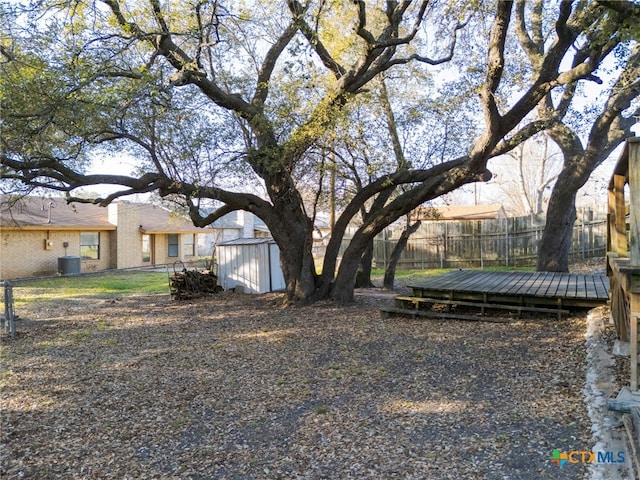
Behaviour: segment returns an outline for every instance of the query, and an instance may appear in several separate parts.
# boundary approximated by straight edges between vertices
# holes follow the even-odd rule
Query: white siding
[[[286,289],[286,285],[283,273],[280,264],[280,253],[278,245],[274,243],[269,244],[270,252],[270,267],[271,287],[271,291],[277,291]]]

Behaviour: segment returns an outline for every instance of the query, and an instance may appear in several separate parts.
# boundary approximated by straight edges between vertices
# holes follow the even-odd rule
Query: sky
[[[488,165],[490,170],[497,173],[497,177],[488,182],[472,184],[453,193],[449,200],[459,205],[488,204],[502,203],[508,211],[509,200],[498,182],[503,178],[502,173],[508,165],[505,161],[498,158],[490,161]],[[575,206],[582,207],[593,207],[607,205],[607,193],[606,189],[616,164],[625,145],[621,144],[606,161],[595,170],[587,183],[578,193]],[[118,156],[112,154],[95,159],[89,173],[106,173],[128,175],[136,168],[136,159],[127,155]],[[121,189],[117,187],[108,185],[95,185],[79,189],[75,192],[94,193],[105,196]],[[149,200],[151,194],[141,194],[134,196],[130,196],[126,199],[142,202]],[[636,127],[636,136],[640,136],[640,121]]]
[[[489,162],[489,168],[497,174],[495,179],[487,183],[481,183],[462,188],[452,196],[458,204],[472,205],[476,202],[480,204],[499,203],[508,203],[500,189],[498,183],[500,179],[505,177],[505,168],[509,168],[507,164],[498,158]],[[591,176],[585,187],[578,192],[577,201],[579,207],[607,203],[606,186],[623,148],[622,144]],[[128,175],[136,168],[137,160],[129,155],[118,156],[111,154],[95,158],[89,173],[106,173]],[[574,99],[574,106],[577,110],[588,108],[606,85],[612,81],[612,77],[605,72],[614,70],[605,65],[599,69],[599,74],[604,81],[604,85],[600,86],[593,82],[581,82],[585,95]],[[116,187],[105,185],[87,187],[81,190],[85,192],[93,192],[104,195],[120,190]],[[636,135],[640,135],[640,122],[636,131]]]

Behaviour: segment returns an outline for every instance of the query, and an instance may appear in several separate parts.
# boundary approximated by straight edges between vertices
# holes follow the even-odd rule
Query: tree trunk
[[[538,248],[537,271],[564,272],[569,272],[569,257],[572,241],[574,224],[577,218],[575,204],[576,195],[574,189],[569,188],[563,189],[556,184],[548,207],[546,225]]]
[[[355,284],[355,288],[372,288],[375,286],[371,280],[372,263],[373,259],[374,241],[372,239],[367,246],[361,258],[359,266],[356,275]]]
[[[633,116],[623,117],[621,113],[630,106],[632,100],[637,98],[640,91],[640,82],[628,82],[629,78],[637,79],[640,65],[640,48],[636,44],[625,68],[610,91],[610,95],[601,113],[594,122],[589,134],[586,148],[583,148],[579,135],[568,126],[559,121],[547,129],[548,134],[562,151],[564,158],[563,168],[552,191],[547,213],[547,222],[539,248],[537,267],[538,271],[557,271],[568,272],[569,256],[573,226],[576,219],[575,201],[577,192],[586,182],[591,174],[630,133],[631,126],[635,123]],[[551,95],[548,95],[540,105],[543,113],[554,110]],[[560,103],[568,107],[567,99],[571,100],[576,89],[572,87],[565,92],[565,101]]]
[[[304,211],[302,199],[292,187],[290,175],[285,174],[274,174],[270,177],[270,184],[278,188],[270,188],[269,192],[273,203],[273,208],[261,209],[262,219],[267,225],[280,250],[280,262],[286,285],[286,297],[288,303],[303,304],[309,304],[321,299],[328,295],[328,290],[319,288],[321,283],[315,267],[313,255],[313,222]]]
[[[332,286],[331,295],[337,304],[344,304],[352,302],[354,298],[354,291],[355,279],[360,261],[362,257],[362,252],[366,249],[367,245],[371,240],[365,235],[360,234],[357,232],[350,242],[341,259],[339,271]]]
[[[286,295],[288,303],[308,304],[323,298],[322,292],[318,290],[319,278],[315,271],[315,266],[312,251],[312,236],[311,231],[306,232],[302,229],[289,227],[287,232],[273,233],[274,238],[280,247],[280,263],[286,283]]]
[[[403,231],[391,254],[387,265],[385,271],[383,283],[383,287],[388,290],[393,290],[396,268],[401,255],[407,245],[409,237],[420,227],[421,223],[419,220],[411,226],[410,221],[408,217],[406,227]]]

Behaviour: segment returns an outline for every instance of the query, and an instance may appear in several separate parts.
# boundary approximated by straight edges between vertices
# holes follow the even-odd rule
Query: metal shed
[[[242,238],[219,243],[216,248],[218,267],[218,283],[227,290],[239,286],[243,287],[246,293],[260,294],[273,291],[284,290],[286,285],[280,264],[280,252],[278,246],[272,238]]]

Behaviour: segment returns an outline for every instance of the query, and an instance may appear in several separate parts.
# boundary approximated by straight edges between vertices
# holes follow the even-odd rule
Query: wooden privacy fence
[[[545,226],[533,216],[485,220],[441,221],[425,222],[410,239],[399,261],[398,268],[403,269],[455,268],[477,268],[501,266],[510,267],[534,265],[538,254],[538,245]],[[606,252],[606,217],[597,215],[590,209],[579,209],[574,229],[572,247],[570,253],[571,259],[581,259],[595,257],[604,257]],[[374,240],[374,267],[384,268],[398,239],[386,239],[383,234]]]

